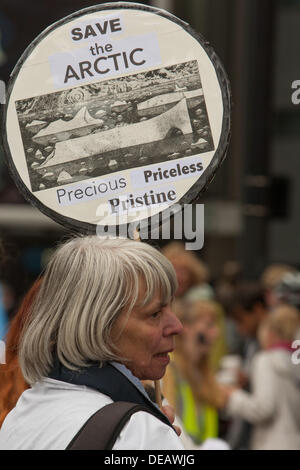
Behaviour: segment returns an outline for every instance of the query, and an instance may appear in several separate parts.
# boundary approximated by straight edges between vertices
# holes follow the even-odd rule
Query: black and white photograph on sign
[[[171,160],[214,150],[214,146],[197,61],[190,61],[171,66],[133,75],[78,87],[67,90],[17,101],[16,108],[33,192],[145,165]]]

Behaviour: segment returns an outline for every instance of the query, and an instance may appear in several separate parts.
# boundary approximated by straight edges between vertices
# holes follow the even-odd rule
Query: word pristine
[[[143,194],[139,194],[135,195],[131,194],[128,197],[126,196],[111,199],[108,201],[111,207],[112,213],[114,213],[122,211],[126,211],[132,209],[141,208],[154,205],[161,204],[169,204],[173,203],[176,199],[176,191],[172,189],[170,189],[163,191],[159,192],[155,192],[152,190]]]

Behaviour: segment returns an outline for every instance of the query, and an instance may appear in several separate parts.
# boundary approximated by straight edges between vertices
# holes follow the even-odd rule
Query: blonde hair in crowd
[[[300,326],[300,316],[298,310],[294,307],[287,304],[282,304],[274,308],[266,317],[261,326],[259,330],[259,336],[261,340],[264,340],[264,334],[266,330],[269,330],[276,334],[278,338],[282,341],[291,342],[295,339],[296,333]]]
[[[191,276],[192,285],[196,285],[201,284],[207,281],[209,277],[209,271],[203,262],[199,259],[195,253],[190,251],[186,251],[183,243],[174,241],[169,243],[162,249],[162,253],[166,256],[168,260],[175,264],[183,266],[190,272]]]
[[[261,281],[264,288],[273,289],[278,285],[284,276],[285,274],[290,273],[296,274],[297,270],[291,266],[283,264],[272,264],[267,267],[266,267],[261,276]]]
[[[187,307],[182,309],[178,312],[178,316],[181,321],[185,324],[191,324],[195,322],[204,316],[208,315],[214,319],[218,319],[219,313],[219,305],[212,300],[206,300],[202,299],[193,302],[187,305]]]
[[[44,274],[40,289],[33,304],[32,311],[21,341],[19,358],[22,371],[26,381],[32,384],[48,374],[53,364],[53,358],[56,354],[62,364],[71,369],[87,366],[90,361],[97,361],[101,365],[106,361],[112,360],[121,361],[114,351],[110,336],[111,328],[122,310],[127,308],[128,316],[138,299],[142,282],[144,283],[145,291],[142,305],[147,304],[160,291],[163,303],[168,303],[175,293],[177,286],[176,276],[172,265],[159,251],[147,244],[127,239],[113,238],[101,238],[97,236],[86,236],[72,239],[58,248],[48,265]]]
[[[210,353],[203,355],[197,364],[192,364],[186,356],[183,344],[184,339],[181,335],[176,338],[176,346],[174,354],[174,362],[180,371],[182,375],[188,382],[192,390],[195,400],[199,403],[206,403],[214,407],[219,408],[223,406],[223,395],[215,379],[213,370],[210,361]],[[184,326],[192,324],[206,314],[217,320],[220,314],[220,307],[216,302],[208,300],[200,300],[189,305],[179,302],[173,309]],[[175,378],[171,366],[167,370],[163,380],[163,391],[170,404],[176,409],[176,395],[175,391],[176,385],[174,380]],[[198,379],[200,374],[201,380]]]

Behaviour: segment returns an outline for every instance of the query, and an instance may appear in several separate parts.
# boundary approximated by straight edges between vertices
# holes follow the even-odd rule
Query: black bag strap
[[[133,403],[117,401],[105,406],[92,415],[81,428],[72,440],[67,446],[66,450],[111,450],[117,438],[125,425],[133,414],[139,411],[147,412],[155,416],[150,410],[144,406]]]

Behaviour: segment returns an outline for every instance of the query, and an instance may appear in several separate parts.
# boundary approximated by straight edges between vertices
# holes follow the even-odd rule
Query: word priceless
[[[193,163],[189,165],[185,165],[181,167],[181,165],[177,163],[176,167],[168,169],[163,170],[160,168],[157,169],[157,171],[147,170],[144,171],[144,176],[146,184],[151,181],[166,180],[166,179],[179,177],[183,175],[188,175],[197,172],[203,172],[203,166],[202,161],[198,163]]]

